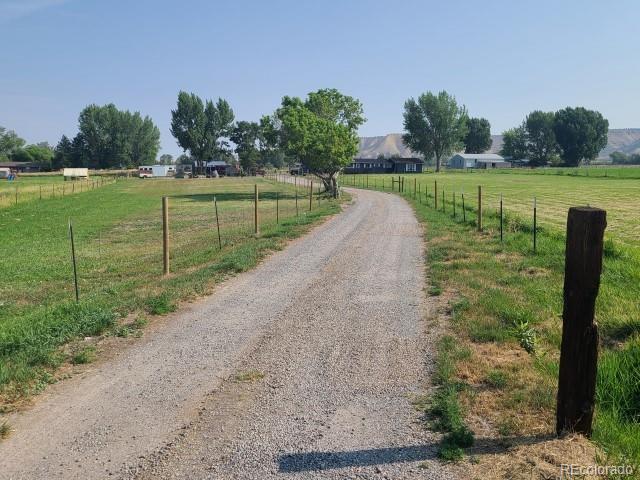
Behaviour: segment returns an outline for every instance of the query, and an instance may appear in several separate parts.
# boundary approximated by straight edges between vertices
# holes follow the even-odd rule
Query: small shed
[[[505,168],[511,168],[511,163],[507,161],[501,156],[497,154],[472,154],[460,153],[452,156],[449,160],[448,167],[454,169],[465,169],[469,168],[480,169]]]
[[[89,177],[88,168],[63,168],[63,176],[65,181],[69,179],[73,180],[80,178],[85,179]]]

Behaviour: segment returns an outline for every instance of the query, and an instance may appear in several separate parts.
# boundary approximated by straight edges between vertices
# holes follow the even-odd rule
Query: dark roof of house
[[[31,162],[0,162],[0,167],[16,168],[19,167],[28,167],[35,166],[35,164]]]
[[[421,159],[416,157],[391,157],[387,158],[355,158],[352,162],[363,163],[379,163],[383,162],[402,163],[411,163],[422,164],[425,162]]]

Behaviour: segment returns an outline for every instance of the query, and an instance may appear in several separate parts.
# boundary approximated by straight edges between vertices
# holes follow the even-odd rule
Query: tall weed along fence
[[[9,207],[28,202],[50,199],[60,198],[96,189],[116,182],[115,178],[109,177],[99,177],[99,178],[56,183],[31,184],[27,183],[23,184],[19,181],[11,182],[0,192],[0,208]]]
[[[111,289],[125,281],[127,276],[135,276],[138,282],[152,281],[164,275],[183,273],[215,261],[221,252],[233,250],[250,238],[268,237],[284,226],[301,225],[309,221],[309,213],[316,209],[321,200],[320,190],[303,181],[292,186],[263,183],[254,185],[246,184],[238,188],[202,193],[166,196],[158,198],[157,209],[145,217],[125,220],[102,232],[86,234],[70,220],[68,232],[69,248],[73,249],[71,257],[71,271],[77,273],[73,290],[78,287],[80,299],[85,295]]]

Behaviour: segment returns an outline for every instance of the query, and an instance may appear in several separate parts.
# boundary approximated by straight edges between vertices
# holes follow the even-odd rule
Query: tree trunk
[[[335,174],[331,176],[331,193],[333,198],[337,198],[339,197],[339,193],[337,181],[337,174]]]
[[[436,156],[436,168],[435,170],[436,172],[440,172],[440,165],[441,161],[440,156]]]

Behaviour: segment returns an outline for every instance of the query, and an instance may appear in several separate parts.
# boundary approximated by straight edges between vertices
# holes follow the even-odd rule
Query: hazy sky
[[[517,124],[533,109],[553,110],[575,104],[602,111],[613,128],[640,127],[640,41],[636,30],[640,20],[640,4],[637,0],[583,1],[436,1],[265,0],[259,1],[155,0],[0,0],[0,125],[13,129],[30,142],[48,141],[54,145],[62,134],[76,135],[78,112],[89,103],[114,103],[121,109],[137,110],[152,117],[162,131],[162,151],[173,154],[182,153],[169,132],[170,114],[180,88],[207,98],[226,97],[239,119],[253,120],[276,109],[283,95],[303,95],[318,88],[334,87],[363,101],[367,122],[359,132],[367,137],[402,131],[402,102],[425,91],[446,89],[466,105],[471,115],[489,118],[494,134]]]

